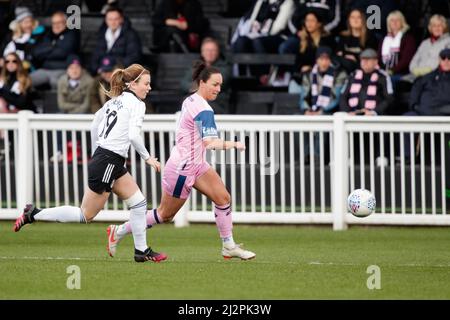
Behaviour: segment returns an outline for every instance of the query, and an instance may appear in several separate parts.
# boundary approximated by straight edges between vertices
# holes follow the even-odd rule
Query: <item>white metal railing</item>
[[[222,137],[228,140],[246,140],[246,152],[228,151],[213,151],[208,154],[209,161],[221,176],[231,193],[234,221],[249,223],[312,223],[333,224],[333,229],[342,230],[349,224],[401,224],[450,225],[448,198],[450,162],[449,153],[450,117],[354,117],[338,112],[333,116],[249,116],[221,115],[216,118]],[[0,116],[0,129],[3,133],[4,145],[0,159],[0,219],[15,218],[26,202],[33,201],[39,207],[66,205],[80,205],[83,191],[87,184],[87,164],[90,152],[89,128],[93,115],[41,115],[25,111],[18,114]],[[175,139],[174,134],[176,115],[147,115],[144,123],[143,136],[152,154],[157,156],[164,167]],[[152,205],[157,205],[161,195],[161,175],[145,167],[145,163],[131,150],[127,166]],[[346,200],[350,190],[361,187],[369,188],[377,197],[377,212],[362,220],[347,213]],[[194,190],[185,211],[187,222],[214,222],[210,201]],[[115,196],[111,196],[110,201],[95,220],[126,220],[128,216],[126,205]],[[62,162],[53,156],[58,150],[62,150]],[[408,164],[406,157],[408,151],[416,155]],[[177,224],[184,224],[182,213]]]

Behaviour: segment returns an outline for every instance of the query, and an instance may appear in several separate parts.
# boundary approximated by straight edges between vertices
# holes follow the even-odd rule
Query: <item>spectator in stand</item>
[[[217,40],[207,37],[202,41],[200,53],[200,59],[204,62],[207,67],[214,67],[218,69],[222,75],[223,80],[220,95],[212,102],[209,103],[213,107],[215,114],[225,114],[230,112],[229,108],[230,100],[231,67],[221,54],[220,50],[220,46]],[[188,68],[184,76],[181,80],[180,86],[184,93],[187,94],[195,90],[192,78],[192,68]]]
[[[398,4],[399,0],[347,0],[344,6],[345,10],[344,11],[346,17],[348,12],[354,9],[359,9],[367,14],[367,19],[369,20],[371,29],[377,41],[381,41],[387,33],[387,25],[386,27],[387,16],[393,11],[399,8]],[[372,6],[374,6],[381,11],[367,10]],[[379,26],[372,24],[379,22]]]
[[[153,37],[154,45],[154,50],[158,52],[199,52],[200,42],[207,33],[209,29],[209,21],[204,17],[201,3],[197,0],[163,0],[159,1],[152,16],[152,21],[154,29]]]
[[[231,50],[235,53],[277,53],[279,45],[288,38],[284,33],[294,9],[294,0],[258,0],[246,14],[241,18],[231,41]],[[268,67],[252,68],[253,73],[257,73],[257,75],[268,72]]]
[[[32,52],[33,62],[36,65],[37,69],[30,74],[32,81],[33,87],[38,87],[49,84],[52,89],[56,89],[58,80],[61,75],[65,73],[67,57],[71,54],[76,54],[79,48],[79,33],[74,30],[69,30],[66,25],[67,18],[64,12],[57,11],[51,17],[51,29],[47,31],[41,42],[37,43]]]
[[[436,69],[439,64],[439,53],[445,48],[450,48],[450,38],[447,19],[443,15],[436,14],[431,17],[428,26],[430,37],[424,40],[420,45],[409,66],[410,71],[414,77],[419,77],[429,73]]]
[[[57,96],[58,108],[65,114],[84,114],[90,112],[90,97],[89,93],[93,80],[91,76],[82,67],[80,58],[76,55],[70,55],[67,59],[67,68],[66,73],[60,77],[58,81]],[[62,133],[58,130],[57,137],[57,147],[56,160],[60,162],[63,160],[63,148]],[[74,152],[72,145],[72,134],[67,134],[68,160],[71,163]],[[81,151],[81,135],[77,132],[77,138],[78,156],[81,156],[80,149]],[[50,161],[54,160],[55,156],[51,156]]]
[[[335,42],[332,36],[326,31],[324,29],[321,16],[314,11],[306,14],[303,26],[297,33],[297,34],[294,38],[290,38],[285,42],[280,45],[279,50],[281,54],[296,54],[296,62],[293,70],[293,77],[298,79],[297,82],[301,83],[302,74],[310,71],[316,62],[316,51],[319,46],[327,46],[334,50],[335,46]]]
[[[360,64],[359,57],[362,51],[367,48],[378,49],[378,44],[375,38],[367,27],[365,13],[358,9],[354,9],[350,11],[347,20],[347,29],[341,32],[337,44],[337,54],[340,65],[345,69],[347,73],[351,73],[358,68]]]
[[[121,68],[123,66],[118,65],[114,57],[104,57],[101,62],[99,70],[99,74],[95,77],[90,90],[90,106],[91,104],[90,111],[93,114],[99,110],[99,109],[111,98],[104,93],[109,92],[110,88],[110,82],[112,75],[113,71],[117,68]]]
[[[76,114],[90,113],[90,96],[89,92],[93,82],[92,78],[82,66],[80,58],[76,55],[70,55],[67,60],[67,68],[66,73],[59,78],[57,91],[58,99],[58,107],[63,113]]]
[[[378,59],[376,51],[370,48],[364,50],[360,56],[360,68],[350,75],[341,98],[340,105],[340,110],[347,112],[352,115],[366,115],[371,116],[378,115],[382,115],[392,102],[393,98],[393,90],[390,78],[384,71],[378,68]]]
[[[404,115],[450,115],[450,48],[445,48],[439,52],[439,65],[435,70],[420,78],[413,85],[410,96],[410,109],[412,110]]]
[[[32,71],[31,63],[32,59],[32,47],[45,35],[45,29],[37,20],[33,18],[33,15],[27,7],[16,7],[15,12],[16,18],[10,23],[9,27],[12,32],[7,41],[9,41],[3,51],[3,56],[4,56],[15,51],[22,61],[23,67],[27,70]]]
[[[100,28],[98,34],[97,44],[91,58],[90,72],[94,75],[98,74],[103,58],[108,57],[114,57],[119,64],[126,68],[131,64],[140,62],[142,51],[141,42],[138,34],[132,27],[130,21],[124,17],[123,11],[119,8],[115,7],[110,7],[105,14],[105,22]]]
[[[296,7],[293,15],[289,23],[289,28],[294,35],[302,26],[303,22],[308,12],[314,12],[318,14],[323,22],[324,26],[324,30],[331,33],[339,24],[341,19],[341,0],[296,0]]]
[[[300,99],[299,105],[302,113],[309,115],[332,114],[339,106],[339,100],[343,86],[347,77],[345,71],[339,71],[332,63],[332,49],[328,47],[324,46],[318,48],[316,54],[316,63],[310,72],[303,74],[302,81],[300,84],[292,80],[289,87],[289,93],[300,93]]]
[[[27,72],[23,67],[20,57],[15,53],[8,53],[4,59],[4,66],[1,71],[0,76],[0,113],[15,113],[21,110],[30,110],[35,112],[35,107],[31,99],[30,91],[31,87],[31,80]]]
[[[403,15],[400,11],[392,11],[387,18],[387,23],[388,33],[384,38],[379,48],[379,52],[381,59],[383,69],[387,71],[391,77],[394,84],[398,82],[404,75],[409,73],[409,65],[415,53],[416,48],[415,39],[408,31],[409,27]]]
[[[439,54],[439,65],[435,70],[419,78],[415,81],[411,90],[409,103],[410,107],[410,111],[404,114],[408,116],[450,116],[450,48],[444,48]],[[406,135],[404,147],[404,152],[407,164],[411,161],[411,147],[410,149],[411,139],[410,135]]]
[[[304,115],[328,115],[334,113],[339,107],[339,101],[342,89],[347,76],[345,71],[340,71],[332,65],[332,50],[328,47],[318,47],[316,54],[316,63],[310,72],[303,75],[301,84],[298,84],[295,80],[291,80],[289,87],[289,93],[299,93],[300,97],[299,104],[301,111]],[[314,153],[319,156],[319,135],[314,133]],[[309,139],[305,140],[305,154],[309,155]]]

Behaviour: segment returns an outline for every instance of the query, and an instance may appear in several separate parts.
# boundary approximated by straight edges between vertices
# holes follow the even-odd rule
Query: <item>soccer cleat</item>
[[[18,232],[24,225],[32,223],[34,220],[32,216],[32,213],[36,210],[38,210],[31,204],[27,204],[24,209],[22,214],[16,219],[13,229],[14,232]],[[40,211],[39,209],[38,212]]]
[[[108,240],[107,249],[108,253],[111,257],[115,257],[117,247],[119,243],[122,239],[122,237],[119,237],[117,233],[119,228],[119,226],[115,225],[109,225],[107,229]]]
[[[144,262],[148,261],[159,262],[167,259],[167,255],[163,253],[158,253],[154,251],[149,247],[143,252],[139,251],[135,249],[135,253],[134,258],[136,262]]]
[[[242,260],[249,260],[255,258],[256,254],[250,251],[242,249],[243,244],[239,244],[234,247],[235,248],[229,249],[225,247],[222,248],[222,256],[226,259],[236,258],[240,258]]]

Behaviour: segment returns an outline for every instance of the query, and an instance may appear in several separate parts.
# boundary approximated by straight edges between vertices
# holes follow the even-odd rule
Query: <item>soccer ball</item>
[[[363,189],[356,189],[349,195],[347,201],[348,209],[354,216],[359,217],[365,217],[369,215],[374,212],[376,204],[376,200],[373,194],[369,190]]]

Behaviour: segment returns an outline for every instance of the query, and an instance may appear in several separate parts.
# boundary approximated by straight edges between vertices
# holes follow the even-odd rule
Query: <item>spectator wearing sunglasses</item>
[[[1,71],[0,76],[0,113],[14,113],[23,110],[30,110],[35,111],[35,108],[30,96],[31,80],[28,74],[24,69],[20,57],[15,53],[9,53],[4,58],[4,66]]]

